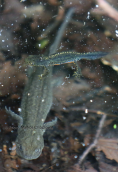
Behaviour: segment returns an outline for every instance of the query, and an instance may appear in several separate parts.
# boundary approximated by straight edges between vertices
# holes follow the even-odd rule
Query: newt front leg
[[[50,70],[48,66],[43,66],[45,70],[45,72],[37,76],[39,76],[39,79],[41,79],[49,74]]]
[[[75,77],[80,79],[80,78],[82,75],[81,70],[77,62],[74,62],[74,63],[76,66],[76,70],[73,75]]]

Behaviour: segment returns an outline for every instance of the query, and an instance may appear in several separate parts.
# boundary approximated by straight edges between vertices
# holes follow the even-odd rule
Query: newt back
[[[39,55],[31,55],[26,59],[26,63],[29,65],[34,66],[48,66],[59,65],[65,63],[69,63],[76,62],[82,59],[93,60],[101,58],[101,57],[106,55],[109,53],[105,52],[95,52],[85,53],[69,52],[58,52],[60,53],[56,53],[49,56],[40,57]]]

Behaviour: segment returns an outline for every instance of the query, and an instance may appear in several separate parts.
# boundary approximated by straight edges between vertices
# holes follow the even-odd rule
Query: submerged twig
[[[76,8],[72,8],[70,9],[69,9],[68,13],[67,13],[63,23],[60,28],[58,32],[57,31],[57,35],[56,38],[54,42],[50,48],[50,52],[49,55],[56,53],[57,49],[59,46],[60,42],[62,38],[63,33],[67,25],[70,20],[73,13],[75,9]]]
[[[99,123],[98,129],[94,140],[92,144],[86,149],[81,157],[80,156],[79,165],[80,165],[88,154],[93,148],[97,145],[100,134],[102,129],[107,115],[106,114],[106,113],[101,112],[102,115],[103,113],[103,115]],[[99,112],[100,112],[100,111],[99,110]]]

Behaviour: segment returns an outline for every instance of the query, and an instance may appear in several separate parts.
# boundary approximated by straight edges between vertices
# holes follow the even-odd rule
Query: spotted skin
[[[31,66],[44,66],[47,70],[48,72],[48,66],[59,65],[66,63],[72,63],[72,62],[76,64],[77,70],[74,74],[75,77],[80,77],[81,73],[81,71],[78,66],[77,61],[82,60],[80,59],[93,60],[98,59],[108,54],[107,52],[93,52],[85,53],[69,52],[58,52],[60,53],[56,53],[49,56],[45,56],[41,57],[38,55],[31,55],[27,58],[26,59],[26,63]]]

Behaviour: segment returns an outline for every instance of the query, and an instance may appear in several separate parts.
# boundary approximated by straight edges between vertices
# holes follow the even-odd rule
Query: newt
[[[32,55],[34,56],[30,55],[30,56],[26,58],[25,62],[29,65],[34,66],[44,66],[47,70],[48,72],[48,66],[58,65],[66,63],[70,63],[74,62],[76,64],[77,70],[74,74],[76,76],[80,76],[80,70],[78,65],[77,62],[78,61],[82,59],[91,60],[99,59],[100,58],[107,55],[109,53],[105,52],[93,52],[85,53],[69,52],[58,52],[60,53],[56,53],[49,56],[44,56],[40,57],[39,55]]]
[[[24,90],[24,92],[21,103],[21,108],[22,110],[19,115],[15,114],[14,112],[9,109],[5,108],[7,113],[9,113],[13,118],[17,120],[18,124],[18,135],[16,141],[16,151],[19,156],[24,158],[25,159],[29,160],[38,158],[42,152],[42,150],[44,146],[44,142],[43,135],[46,129],[56,124],[57,120],[57,118],[54,120],[50,122],[44,123],[48,113],[52,104],[52,90],[50,82],[51,76],[51,72],[40,80],[39,79],[38,75],[42,74],[40,73],[45,73],[45,69],[42,67],[33,67],[32,72],[30,72],[30,76]]]

